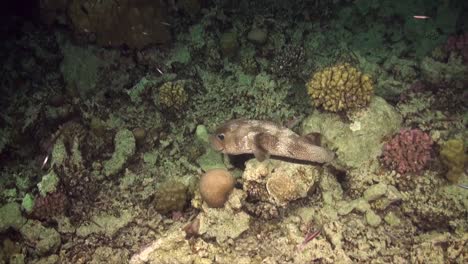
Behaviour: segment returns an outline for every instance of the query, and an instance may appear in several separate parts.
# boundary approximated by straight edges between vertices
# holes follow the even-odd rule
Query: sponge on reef
[[[312,98],[316,106],[321,106],[326,110],[334,112],[345,111],[350,109],[361,108],[367,106],[373,93],[373,82],[369,76],[360,72],[360,71],[348,63],[344,63],[329,67],[328,67],[314,74],[306,86],[309,94]]]
[[[465,154],[465,148],[463,140],[459,139],[452,139],[448,140],[444,146],[442,146],[440,153],[442,163],[448,167],[448,171],[446,177],[450,182],[457,183],[459,179],[463,173],[464,167],[465,162],[468,162],[468,155]]]

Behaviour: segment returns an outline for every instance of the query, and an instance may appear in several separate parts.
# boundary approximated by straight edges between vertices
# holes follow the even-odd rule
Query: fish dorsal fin
[[[311,144],[318,146],[321,146],[321,139],[322,135],[320,133],[316,132],[312,132],[302,136],[302,138]]]

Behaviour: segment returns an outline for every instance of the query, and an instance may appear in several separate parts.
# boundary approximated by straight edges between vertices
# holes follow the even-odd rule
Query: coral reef
[[[227,200],[230,193],[234,187],[235,181],[233,177],[227,170],[223,169],[213,169],[207,171],[201,176],[199,186],[202,199],[206,202],[209,207],[213,207],[217,208],[222,207]]]
[[[454,262],[462,262],[466,261],[466,254],[463,253],[463,249],[466,244],[468,237],[466,234],[460,237],[454,236],[447,233],[437,233],[433,234],[423,234],[415,237],[415,242],[411,249],[410,261],[414,263],[429,263],[427,262],[442,263],[447,261]]]
[[[169,30],[164,23],[166,19],[166,7],[162,2],[142,1],[136,3],[127,0],[109,1],[104,1],[97,3],[87,0],[75,0],[67,2],[66,6],[62,6],[70,20],[76,34],[84,34],[95,40],[100,45],[117,47],[122,45],[126,45],[131,48],[137,48],[139,49],[151,44],[164,44],[171,40],[171,36]],[[53,10],[58,11],[55,1],[43,1],[42,8],[47,11],[48,20],[52,20],[50,15]]]
[[[466,215],[468,194],[465,189],[459,187],[454,184],[442,186],[447,181],[436,173],[430,172],[425,174],[425,179],[421,179],[415,186],[414,190],[402,192],[402,199],[401,210],[405,217],[411,221],[416,226],[422,230],[438,230],[448,228],[455,230],[467,230],[467,222],[463,220]]]
[[[344,63],[326,68],[313,74],[307,85],[307,90],[315,105],[323,107],[325,110],[334,112],[345,111],[358,108],[362,108],[368,105],[371,99],[373,92],[373,82],[369,76],[360,72],[360,71],[348,63]]]
[[[29,193],[28,193],[23,197],[21,205],[23,210],[27,213],[31,213],[33,211],[35,204],[35,200],[33,196]]]
[[[457,55],[451,54],[446,62],[440,62],[428,57],[423,58],[420,64],[421,74],[424,79],[425,80],[433,84],[451,84],[455,83],[466,82],[468,78],[468,67],[462,63],[461,58],[456,56]]]
[[[251,160],[246,163],[246,168],[243,174],[244,186],[245,190],[252,199],[270,203],[276,206],[284,207],[290,202],[307,196],[309,192],[313,191],[316,184],[320,178],[320,168],[310,165],[297,164],[274,160],[266,162],[260,162],[256,160]]]
[[[265,29],[261,28],[257,26],[255,26],[251,28],[247,35],[247,39],[253,43],[257,45],[264,45],[267,40],[268,35],[268,31]]]
[[[90,223],[84,223],[76,228],[76,235],[83,237],[87,237],[92,234],[100,234],[104,235],[108,237],[112,237],[121,229],[127,225],[133,220],[134,216],[134,212],[130,210],[124,210],[126,209],[118,211],[116,215],[110,214],[112,213],[103,212],[92,216]]]
[[[34,220],[28,220],[21,228],[19,231],[23,236],[25,240],[34,245],[34,250],[36,254],[42,255],[46,255],[54,252],[60,247],[61,243],[61,239],[60,235],[54,228],[43,226],[40,221]]]
[[[10,203],[0,207],[0,232],[3,232],[11,228],[14,230],[18,231],[25,240],[33,245],[32,251],[36,254],[43,255],[56,251],[61,242],[60,234],[53,228],[45,227],[38,221],[24,218],[21,213],[19,204],[14,203]]]
[[[2,247],[0,247],[0,260],[5,261],[10,261],[7,263],[25,263],[24,256],[21,252],[22,248],[20,243],[16,241],[13,241],[8,238],[4,240],[3,239]]]
[[[234,190],[229,197],[229,200],[224,208],[210,208],[202,205],[202,213],[198,216],[199,222],[198,234],[208,238],[215,238],[220,244],[228,239],[235,239],[249,229],[251,220],[250,216],[241,210],[243,204],[246,196],[244,192],[240,190]]]
[[[447,167],[448,171],[445,176],[449,181],[456,184],[464,172],[464,168],[467,161],[468,163],[468,156],[465,152],[464,140],[460,139],[450,139],[443,145],[440,151],[441,160],[443,164]]]
[[[303,67],[305,60],[305,52],[303,47],[301,46],[286,45],[274,58],[270,66],[270,69],[273,74],[279,77],[287,77],[302,76]]]
[[[238,52],[239,46],[237,39],[237,33],[234,31],[229,31],[224,33],[223,33],[220,38],[220,48],[222,53],[224,57],[231,57],[235,55]]]
[[[235,117],[241,117],[255,119],[267,119],[278,122],[297,113],[302,105],[292,103],[288,100],[291,88],[289,84],[274,80],[273,77],[265,72],[261,72],[255,76],[247,75],[242,72],[236,70],[234,74],[224,78],[210,71],[200,70],[196,72],[201,81],[202,89],[190,100],[193,105],[193,111],[187,114],[190,119],[201,120],[207,125],[208,129],[213,129],[216,124],[219,124]]]
[[[94,252],[92,259],[93,260],[88,263],[93,264],[106,263],[114,263],[118,264],[122,263],[128,263],[127,261],[129,258],[129,254],[128,250],[124,249],[122,250],[118,250],[111,247],[106,246],[102,246],[102,247],[97,248]]]
[[[16,203],[9,203],[0,207],[0,232],[4,232],[10,228],[18,229],[25,224],[26,220],[22,215],[21,212],[20,205]]]
[[[459,94],[460,89],[451,86],[443,85],[442,87],[430,86],[426,84],[420,84],[416,83],[409,89],[416,89],[401,95],[400,101],[397,105],[398,110],[402,116],[406,127],[418,128],[424,131],[437,131],[443,135],[448,134],[447,128],[452,128],[462,130],[466,123],[463,119],[462,115],[463,107],[463,95]]]
[[[403,129],[383,146],[382,163],[389,168],[397,171],[398,173],[403,174],[410,173],[419,174],[427,167],[428,162],[432,160],[432,149],[433,141],[428,134],[418,129]]]
[[[64,58],[61,63],[60,67],[65,83],[67,84],[66,89],[69,94],[73,96],[87,97],[94,93],[98,85],[98,80],[101,68],[106,64],[98,57],[96,49],[87,49],[74,45],[68,41],[63,41],[60,46],[61,51],[63,54]]]
[[[40,193],[43,197],[48,195],[49,193],[53,193],[57,190],[58,182],[59,184],[59,179],[55,172],[52,170],[41,178],[41,182],[39,182],[37,186]]]
[[[1,87],[0,146],[0,263],[235,263],[466,263],[468,192],[462,188],[468,181],[461,157],[465,157],[468,119],[466,104],[467,70],[465,54],[467,25],[463,19],[468,1],[341,0],[329,1],[224,1],[188,0],[162,1],[140,0],[40,0],[40,22],[30,8],[13,10],[7,6],[0,28]],[[299,134],[321,133],[321,144],[336,153],[336,159],[328,164],[319,165],[273,157],[259,164],[248,155],[238,155],[229,162],[209,146],[207,136],[214,126],[235,118],[258,119],[284,124]],[[419,128],[431,137],[435,151],[442,150],[420,177],[386,169],[383,160],[384,144],[403,127]],[[216,181],[198,185],[202,173],[227,172],[231,173],[223,187]],[[206,190],[220,195],[212,208]],[[313,83],[320,89],[312,92],[304,87]],[[457,149],[449,147],[453,139],[463,139],[456,144]],[[414,15],[428,15],[429,19],[417,19]]]
[[[135,138],[132,132],[127,129],[122,129],[117,132],[114,139],[114,143],[115,149],[111,159],[105,161],[103,165],[104,173],[107,177],[108,176],[114,175],[123,169],[124,164],[132,157],[135,152],[136,146]]]
[[[153,93],[153,97],[155,104],[161,107],[162,109],[172,111],[170,112],[176,113],[183,109],[188,101],[188,95],[186,90],[184,86],[186,82],[180,81],[174,82],[167,82],[165,83],[155,91]]]
[[[203,154],[196,159],[197,163],[203,171],[209,171],[215,169],[226,169],[226,166],[222,157],[217,151],[212,148],[209,142],[209,135],[206,126],[202,125],[198,125],[196,129],[196,138],[197,142],[203,146],[205,151]]]
[[[31,213],[32,217],[42,220],[46,220],[50,219],[55,216],[63,215],[68,209],[69,205],[68,197],[61,191],[56,191],[56,192],[48,194],[45,196],[40,196],[35,199],[34,206]]]
[[[132,256],[129,263],[132,264],[141,264],[151,262],[157,263],[166,264],[172,263],[176,258],[179,263],[188,263],[193,262],[196,260],[201,261],[200,259],[209,259],[205,258],[196,257],[190,254],[191,250],[189,242],[185,237],[185,233],[182,231],[180,226],[175,226],[168,231],[168,235],[153,242],[142,250],[136,254]]]
[[[154,195],[154,202],[153,200],[154,207],[158,212],[164,214],[173,211],[182,211],[186,205],[188,200],[189,200],[188,189],[186,185],[180,182],[174,181],[169,181],[161,183],[158,187]]]
[[[369,107],[355,114],[349,115],[349,121],[344,121],[336,115],[315,111],[302,122],[302,134],[308,134],[313,132],[322,134],[323,143],[328,143],[328,147],[336,153],[338,161],[348,167],[358,168],[365,164],[371,160],[375,160],[381,153],[384,138],[391,135],[400,129],[401,121],[401,117],[392,106],[385,102],[385,100],[379,97],[374,97],[370,103]]]
[[[458,54],[461,55],[465,63],[467,63],[468,61],[468,32],[466,32],[461,34],[457,35],[450,36],[444,46],[445,51],[449,52],[453,52]]]

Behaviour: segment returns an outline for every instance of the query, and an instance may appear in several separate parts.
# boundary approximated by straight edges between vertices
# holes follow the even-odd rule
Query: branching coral
[[[390,140],[384,146],[382,161],[385,166],[396,171],[401,174],[412,173],[420,173],[426,166],[431,159],[433,141],[429,135],[421,130],[417,129],[406,129],[401,131]]]
[[[373,93],[373,82],[368,75],[364,74],[354,67],[347,63],[343,63],[330,67],[324,69],[314,74],[306,86],[309,94],[312,98],[316,106],[321,106],[326,110],[334,112],[344,111],[351,109],[360,108],[366,106],[369,102]]]

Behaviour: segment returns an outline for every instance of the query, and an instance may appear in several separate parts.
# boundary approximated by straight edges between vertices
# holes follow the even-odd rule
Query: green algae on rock
[[[37,186],[40,192],[41,196],[46,196],[47,194],[55,192],[59,183],[59,179],[57,175],[54,171],[55,170],[51,170],[50,172],[42,177],[41,182],[38,183]]]
[[[251,217],[246,213],[241,210],[242,204],[245,199],[245,193],[240,190],[234,190],[229,197],[229,199],[225,207],[221,208],[210,208],[206,206],[202,206],[202,212],[199,216],[199,234],[200,234],[206,237],[214,237],[220,243],[225,242],[228,238],[235,239],[238,237],[244,232],[250,228]]]
[[[35,245],[35,252],[40,255],[45,255],[45,254],[54,252],[58,249],[61,244],[61,238],[59,233],[53,228],[43,226],[41,222],[36,220],[28,220],[25,225],[22,226],[19,231],[28,242]]]
[[[135,139],[132,132],[127,129],[122,129],[117,132],[115,136],[114,141],[115,149],[111,159],[104,162],[104,173],[107,177],[115,174],[122,170],[125,164],[131,156],[135,153],[136,145]]]
[[[23,197],[21,205],[23,210],[27,213],[31,213],[33,210],[35,201],[33,196],[29,193],[28,193]]]
[[[129,210],[119,210],[119,216],[115,216],[110,213],[106,212],[101,213],[97,215],[92,216],[90,223],[84,223],[76,229],[76,234],[81,237],[86,237],[92,234],[101,234],[106,236],[110,238],[114,236],[120,229],[124,227],[132,221],[134,217],[133,212]]]
[[[17,230],[26,222],[26,219],[22,216],[21,212],[20,205],[16,203],[9,203],[0,207],[0,233],[6,231],[9,227],[13,228]]]
[[[401,116],[396,112],[394,108],[383,99],[379,97],[374,97],[371,102],[368,108],[354,112],[349,114],[350,121],[343,121],[338,115],[327,113],[322,113],[315,111],[308,117],[304,121],[302,125],[302,134],[306,134],[314,132],[321,133],[331,149],[336,151],[338,161],[348,167],[356,168],[362,165],[378,158],[382,152],[383,138],[396,132],[400,127],[402,120]]]

